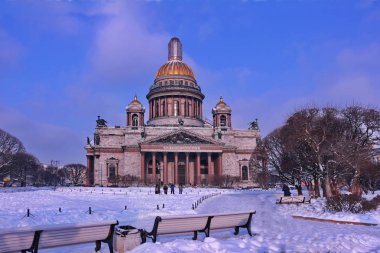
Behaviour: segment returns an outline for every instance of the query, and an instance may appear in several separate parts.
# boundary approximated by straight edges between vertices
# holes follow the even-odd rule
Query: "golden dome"
[[[140,105],[141,105],[141,102],[138,100],[136,95],[135,94],[134,99],[130,104],[131,105],[135,105],[133,104],[137,105],[135,104]]]
[[[221,96],[220,95],[220,100],[213,109],[214,110],[225,110],[229,111],[231,110],[230,106],[229,106],[223,101],[223,97]]]
[[[186,64],[181,61],[177,60],[173,60],[169,61],[165,64],[161,66],[157,72],[156,77],[157,78],[161,76],[175,75],[188,76],[189,76],[195,79],[194,73],[193,72],[191,68]]]

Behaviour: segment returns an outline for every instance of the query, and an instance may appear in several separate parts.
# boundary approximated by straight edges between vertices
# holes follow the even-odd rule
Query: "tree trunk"
[[[352,194],[356,196],[362,196],[363,191],[362,187],[360,183],[360,173],[357,169],[355,172],[354,178],[352,182],[351,191]]]
[[[319,198],[321,196],[320,193],[319,185],[319,181],[318,177],[315,176],[313,180],[314,180],[314,194],[315,198]]]
[[[338,185],[336,181],[337,180],[333,180],[331,183],[331,191],[333,196],[337,196],[340,195],[340,191],[338,187]]]
[[[330,179],[328,174],[326,174],[323,179],[324,188],[323,186],[324,192],[324,197],[329,198],[331,198],[333,195],[331,190]]]

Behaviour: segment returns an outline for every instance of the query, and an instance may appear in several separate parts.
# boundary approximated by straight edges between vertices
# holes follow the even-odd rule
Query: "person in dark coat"
[[[284,196],[291,196],[290,190],[287,184],[284,184],[282,188],[283,192],[284,192]]]
[[[174,184],[170,184],[171,194],[174,194],[174,190],[175,186]]]
[[[295,187],[299,196],[303,195],[302,190],[302,189],[301,185],[296,185]]]
[[[168,193],[168,186],[166,184],[163,186],[164,194],[166,194]]]
[[[181,183],[179,186],[179,194],[182,194],[183,190],[183,186]]]
[[[160,194],[160,188],[159,184],[156,184],[155,189],[155,194]]]

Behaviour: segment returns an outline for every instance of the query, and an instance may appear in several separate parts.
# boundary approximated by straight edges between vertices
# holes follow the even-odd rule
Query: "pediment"
[[[207,145],[220,145],[219,143],[211,139],[206,138],[202,136],[200,136],[188,131],[180,130],[181,131],[176,131],[165,135],[159,136],[145,142],[143,143],[146,144],[157,144],[184,145],[193,144],[200,145],[198,144]]]

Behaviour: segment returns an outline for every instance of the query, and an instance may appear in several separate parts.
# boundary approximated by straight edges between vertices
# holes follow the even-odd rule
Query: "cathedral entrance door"
[[[185,177],[186,173],[185,164],[184,162],[179,162],[178,165],[178,180],[179,180],[178,184],[182,184],[185,185]]]

